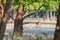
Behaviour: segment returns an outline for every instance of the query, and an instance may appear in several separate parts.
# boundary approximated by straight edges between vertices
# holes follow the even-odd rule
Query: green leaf
[[[42,38],[38,36],[36,40],[42,40]]]

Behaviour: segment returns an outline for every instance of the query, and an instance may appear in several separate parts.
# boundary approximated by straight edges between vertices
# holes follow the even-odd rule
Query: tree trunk
[[[43,15],[43,20],[46,20],[46,13],[45,12],[47,11],[42,11]]]
[[[13,36],[19,35],[20,37],[22,35],[23,31],[23,19],[22,21],[23,13],[23,8],[24,8],[22,4],[20,4],[17,11],[17,15],[14,21],[14,35]]]
[[[52,11],[50,11],[50,18],[52,21]]]
[[[60,40],[60,11],[59,13],[60,8],[59,9],[58,11],[57,22],[55,31],[54,40]],[[60,5],[58,6],[60,7]]]
[[[1,25],[0,23],[0,40],[3,40],[4,35],[6,27],[6,24],[2,23]]]
[[[10,10],[12,2],[12,0],[6,0],[6,5],[4,10],[4,14],[2,18],[1,17],[0,29],[0,40],[4,40],[3,39],[5,33],[6,25],[8,18],[8,14]]]
[[[15,19],[14,24],[14,36],[19,35],[21,36],[23,32],[23,23],[22,25],[23,21],[20,19]]]
[[[49,13],[50,12],[46,11],[46,17],[48,21],[49,19]]]

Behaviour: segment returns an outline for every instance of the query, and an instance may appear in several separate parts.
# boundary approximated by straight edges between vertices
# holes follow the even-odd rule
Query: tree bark
[[[57,18],[57,22],[55,32],[54,36],[54,40],[60,40],[60,11],[59,13],[60,8],[59,8]],[[60,5],[58,6],[60,7]]]
[[[8,14],[10,10],[12,2],[12,0],[6,0],[6,3],[4,11],[3,16],[1,19],[0,28],[0,40],[4,40],[3,39],[5,33],[6,25],[8,18]]]
[[[3,40],[4,35],[6,27],[6,24],[2,23],[0,25],[0,40]]]
[[[23,19],[22,21],[23,13],[23,7],[24,9],[23,4],[20,4],[18,8],[16,17],[14,21],[14,31],[13,36],[17,37],[16,36],[16,35],[20,35],[18,36],[22,35],[23,31]]]
[[[23,32],[23,21],[20,19],[15,19],[14,24],[14,37],[16,35],[20,35],[21,36]]]

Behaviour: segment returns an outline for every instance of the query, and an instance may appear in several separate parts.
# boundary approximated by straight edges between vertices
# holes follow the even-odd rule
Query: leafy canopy
[[[57,8],[58,10],[59,3],[60,1],[58,0],[13,0],[12,3],[13,8],[14,6],[19,7],[17,6],[21,3],[25,5],[24,10],[29,10],[27,9],[33,10],[37,10],[41,4],[42,5],[44,2],[45,4],[45,6],[41,7],[40,11],[41,10],[47,10],[52,11],[56,11]],[[5,4],[6,2],[6,0],[2,0],[2,4]]]

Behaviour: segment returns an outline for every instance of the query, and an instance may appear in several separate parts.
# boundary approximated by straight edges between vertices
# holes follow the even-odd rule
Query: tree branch
[[[38,12],[38,11],[41,7],[45,5],[45,3],[41,5],[36,12],[30,12],[29,9],[23,17],[23,20],[27,17],[32,15]]]
[[[29,10],[28,10],[23,17],[24,17],[29,14]]]
[[[23,16],[23,20],[29,16],[34,15],[32,14],[36,14],[32,12],[29,12],[24,15],[26,16]]]
[[[39,7],[37,11],[39,11],[40,8],[45,5],[45,3],[40,6]]]

